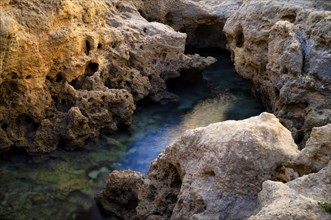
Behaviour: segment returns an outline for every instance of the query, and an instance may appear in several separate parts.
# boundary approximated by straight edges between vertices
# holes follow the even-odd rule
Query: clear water
[[[153,103],[140,103],[134,118],[133,126],[129,129],[110,136],[103,135],[93,149],[87,149],[75,152],[59,151],[47,156],[39,156],[31,158],[23,153],[9,153],[0,156],[0,219],[91,219],[95,220],[105,219],[96,207],[92,196],[104,186],[109,172],[115,169],[129,169],[146,172],[151,161],[167,146],[187,129],[205,126],[211,123],[232,119],[242,119],[259,114],[265,110],[259,101],[252,96],[249,83],[237,75],[232,64],[227,55],[210,52],[207,53],[218,58],[218,62],[204,70],[203,79],[196,81],[185,80],[173,82],[169,85],[169,89],[180,97],[180,102],[164,105]]]

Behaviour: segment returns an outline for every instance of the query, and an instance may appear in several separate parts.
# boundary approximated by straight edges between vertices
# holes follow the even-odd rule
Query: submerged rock
[[[173,144],[167,148],[152,164],[147,175],[143,175],[132,171],[116,171],[110,174],[106,188],[96,196],[97,202],[108,212],[126,219],[131,219],[135,217],[142,219],[157,215],[168,218],[177,219],[239,219],[248,218],[257,207],[257,197],[262,188],[262,183],[269,179],[276,179],[279,166],[289,164],[299,152],[288,130],[281,125],[276,117],[268,113],[263,113],[259,116],[240,121],[229,121],[213,124],[206,127],[189,130]],[[123,198],[130,197],[136,204],[129,207],[121,205],[116,196],[120,191]]]
[[[52,1],[25,0],[11,1],[0,2],[1,17],[0,36],[1,55],[0,60],[1,69],[0,77],[0,151],[6,151],[13,146],[25,148],[29,153],[43,153],[53,151],[60,144],[70,150],[83,145],[89,140],[98,136],[101,128],[111,131],[116,130],[118,124],[130,125],[136,101],[148,96],[157,102],[175,97],[166,91],[165,80],[179,76],[179,71],[190,69],[199,70],[215,61],[213,58],[203,58],[197,55],[184,55],[186,34],[177,32],[168,26],[155,22],[149,22],[142,17],[138,11],[142,6],[141,1],[120,1],[92,0],[72,1],[66,0]]]

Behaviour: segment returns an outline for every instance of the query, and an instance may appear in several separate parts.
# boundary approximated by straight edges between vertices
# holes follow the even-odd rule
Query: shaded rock
[[[124,172],[118,171],[114,171],[108,176],[107,186],[104,191],[100,194],[96,195],[96,199],[97,203],[102,204],[103,209],[108,213],[118,216],[125,219],[129,219],[133,216],[137,215],[136,207],[138,203],[138,198],[139,190],[141,190],[143,183],[143,175],[139,173],[134,171],[129,170]],[[108,195],[108,197],[104,197],[103,195]]]
[[[129,210],[136,210],[126,214],[117,214],[125,211],[124,207],[115,214],[126,219],[131,219],[135,217],[139,219],[144,219],[151,215],[156,215],[174,219],[241,219],[249,217],[257,206],[257,196],[265,180],[276,178],[278,167],[290,163],[299,152],[291,136],[290,132],[281,125],[276,117],[268,113],[263,113],[259,116],[240,121],[229,121],[213,124],[206,127],[189,130],[172,145],[167,148],[152,164],[146,176],[128,171],[123,171],[110,174],[107,186],[96,198],[103,208],[110,211],[119,208],[119,204],[108,205],[117,192],[134,191],[137,199],[137,205]],[[127,190],[126,183],[131,180],[140,183],[135,186],[130,186],[130,190]],[[118,179],[114,180],[115,175],[125,176],[125,180]],[[111,192],[110,189],[116,189],[116,192]]]
[[[148,96],[158,102],[173,96],[166,91],[165,79],[179,76],[181,70],[200,70],[215,61],[212,57],[205,58],[195,55],[184,55],[186,34],[180,33],[165,25],[155,22],[150,23],[139,14],[138,9],[143,5],[141,1],[108,1],[104,0],[78,1],[61,0],[57,1],[17,0],[19,1],[1,1],[0,6],[1,13],[0,38],[1,55],[0,60],[0,121],[1,151],[9,150],[13,145],[24,148],[31,153],[47,153],[57,148],[59,143],[68,149],[73,149],[98,136],[100,129],[115,131],[118,124],[130,125],[136,101]]]
[[[246,1],[227,21],[224,27],[225,33],[229,42],[229,47],[232,51],[236,69],[239,74],[253,82],[258,95],[282,122],[285,126],[291,130],[297,142],[303,142],[308,139],[310,130],[314,127],[325,125],[331,121],[330,71],[331,59],[330,54],[331,50],[329,45],[331,40],[330,27],[331,5],[329,1],[281,1],[269,1]]]
[[[262,219],[260,220],[289,219],[301,219],[306,220],[329,219],[331,218],[331,214],[327,212],[320,207],[319,202],[324,201],[330,201],[331,195],[331,162],[329,165],[317,173],[307,175],[286,183],[274,182],[269,180],[263,183],[263,188],[258,197],[261,208],[257,214],[250,217],[249,219],[254,220]]]
[[[211,47],[216,47],[226,49],[227,40],[223,32],[223,28],[227,18],[238,9],[241,4],[241,1],[227,0],[218,1],[220,0],[205,1],[193,0],[166,0],[162,1],[152,0],[144,0],[144,7],[141,8],[140,12],[147,20],[158,21],[168,25],[172,27],[176,30],[187,34],[188,35],[186,43],[189,46],[193,46],[198,48]]]
[[[148,20],[161,22],[169,25],[175,29],[188,35],[186,43],[188,50],[192,46],[197,48],[214,47],[230,49],[238,74],[254,82],[256,95],[262,99],[267,107],[276,115],[287,128],[291,130],[296,141],[302,148],[312,128],[324,125],[331,121],[330,68],[331,64],[330,49],[330,20],[331,2],[320,0],[305,1],[299,0],[292,1],[282,0],[273,1],[269,0],[257,1],[227,0],[167,0],[163,1],[145,0],[139,12]]]
[[[305,174],[318,171],[325,167],[329,163],[331,156],[331,124],[329,124],[321,127],[313,128],[310,136],[307,142],[305,147],[297,156],[294,161],[295,167],[302,173],[300,174]]]

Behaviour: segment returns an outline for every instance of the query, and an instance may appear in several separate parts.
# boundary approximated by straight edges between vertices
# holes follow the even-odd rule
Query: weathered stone
[[[188,37],[186,43],[187,45],[199,48],[210,47],[216,47],[226,49],[226,45],[227,41],[225,36],[223,33],[223,27],[228,17],[238,9],[241,3],[239,1],[225,0],[220,1],[218,0],[206,1],[192,0],[166,0],[162,1],[154,0],[145,0],[144,5],[141,9],[141,13],[146,19],[158,21],[167,24],[176,30],[182,32],[187,33]]]
[[[107,213],[115,215],[120,216],[125,219],[129,219],[133,216],[137,215],[136,207],[138,203],[138,195],[141,188],[143,184],[143,179],[144,179],[142,174],[134,171],[129,170],[124,172],[118,171],[114,171],[109,175],[106,188],[102,193],[96,195],[96,199],[97,203],[101,204],[103,208]],[[102,195],[109,195],[106,197]]]
[[[331,219],[331,214],[322,209],[319,204],[321,202],[330,202],[331,194],[331,162],[329,165],[317,173],[306,175],[289,182],[285,184],[280,182],[267,181],[263,183],[263,188],[259,195],[259,204],[261,208],[257,214],[248,218],[251,220],[263,220],[286,219],[318,220],[323,219]]]
[[[1,40],[0,113],[1,132],[4,142],[2,149],[8,149],[14,144],[20,147],[43,148],[41,140],[34,140],[33,135],[50,129],[41,126],[41,122],[46,119],[53,125],[53,134],[68,143],[77,141],[66,140],[68,135],[61,132],[66,125],[65,115],[71,107],[79,107],[81,112],[88,118],[92,138],[103,128],[115,130],[118,123],[130,124],[128,118],[124,121],[112,112],[117,108],[108,109],[107,115],[100,100],[90,103],[100,107],[94,110],[106,116],[108,123],[104,123],[81,107],[81,93],[76,91],[102,91],[106,93],[113,93],[115,89],[126,89],[128,94],[121,93],[127,105],[133,99],[125,97],[132,95],[135,101],[148,96],[156,101],[165,102],[177,99],[174,95],[167,93],[164,81],[168,78],[178,76],[180,70],[191,68],[193,63],[200,63],[196,69],[200,69],[214,60],[184,55],[184,44],[200,47],[214,47],[225,48],[228,40],[228,48],[232,51],[237,71],[254,83],[257,93],[271,109],[292,132],[298,142],[307,139],[311,128],[329,123],[331,119],[330,82],[330,33],[330,13],[331,3],[322,0],[306,1],[297,0],[289,2],[284,0],[270,1],[209,0],[121,1],[70,1],[66,0],[45,2],[20,0],[16,1],[1,1],[1,19],[0,36]],[[27,119],[37,125],[32,128],[22,127],[19,117]],[[188,35],[176,32],[167,26],[146,20],[163,22]],[[56,148],[56,138],[52,138],[52,144],[46,152]],[[126,115],[131,115],[134,110],[134,102],[130,106]],[[82,136],[77,142],[83,143],[87,136]]]
[[[128,219],[136,217],[142,219],[148,216],[157,214],[174,219],[241,219],[249,217],[257,206],[257,196],[265,180],[277,178],[278,168],[291,162],[299,152],[291,136],[290,132],[281,125],[276,117],[268,113],[264,113],[259,116],[241,121],[227,121],[188,131],[173,144],[169,147],[153,162],[147,175],[140,178],[143,183],[138,186],[136,213],[119,216]],[[121,185],[125,185],[126,181],[119,180],[111,185],[109,177],[109,183],[104,191],[96,197],[98,201],[109,201],[113,196],[108,189],[116,188],[123,192]],[[134,180],[138,174],[132,174],[128,171],[122,171],[122,175],[130,179],[130,174]],[[107,203],[102,207],[111,211],[113,207]],[[132,190],[136,191],[136,186]],[[119,207],[115,204],[115,208]]]
[[[77,1],[61,0],[57,1],[19,0],[17,1],[1,1],[0,6],[1,13],[0,38],[1,55],[0,60],[0,121],[1,151],[9,150],[11,146],[24,147],[29,153],[50,152],[57,148],[59,142],[69,149],[83,145],[88,140],[98,136],[100,129],[116,130],[119,123],[129,125],[135,106],[134,102],[148,96],[155,101],[171,100],[175,97],[166,91],[165,80],[179,76],[180,71],[189,69],[200,70],[215,61],[216,59],[184,54],[186,34],[176,32],[168,26],[154,22],[150,23],[140,16],[138,9],[142,5],[142,1],[125,1],[87,0]]]
[[[331,121],[330,69],[331,63],[330,48],[331,38],[330,31],[331,5],[330,1],[285,1],[281,0],[275,1],[253,1],[245,2],[236,13],[229,17],[224,27],[225,33],[229,42],[229,47],[233,53],[236,69],[239,74],[252,81],[258,94],[275,115],[281,119],[283,124],[290,129],[298,142],[305,140],[309,137],[309,131],[314,127],[325,125]]]
[[[325,125],[331,121],[330,70],[331,61],[330,52],[330,18],[331,2],[322,0],[296,0],[292,1],[282,0],[273,1],[269,0],[258,1],[226,0],[167,0],[163,1],[145,0],[140,12],[146,19],[158,21],[170,25],[176,30],[187,33],[188,37],[186,42],[187,46],[202,47],[213,47],[231,49],[237,72],[254,83],[256,93],[285,126],[290,129],[297,142],[303,144],[308,139],[311,128]]]
[[[298,155],[295,159],[294,162],[296,169],[302,173],[300,174],[305,174],[318,171],[325,167],[329,163],[331,156],[331,124],[329,124],[321,127],[313,128],[310,136],[307,142],[305,147]]]

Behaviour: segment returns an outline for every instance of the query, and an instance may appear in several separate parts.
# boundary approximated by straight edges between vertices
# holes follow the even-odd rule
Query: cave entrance
[[[186,46],[188,48],[213,48],[226,49],[227,41],[227,39],[223,31],[224,23],[225,22],[219,21],[214,21],[216,22],[205,24],[199,24],[194,27],[191,27],[183,28],[179,31],[187,33],[187,37]]]

